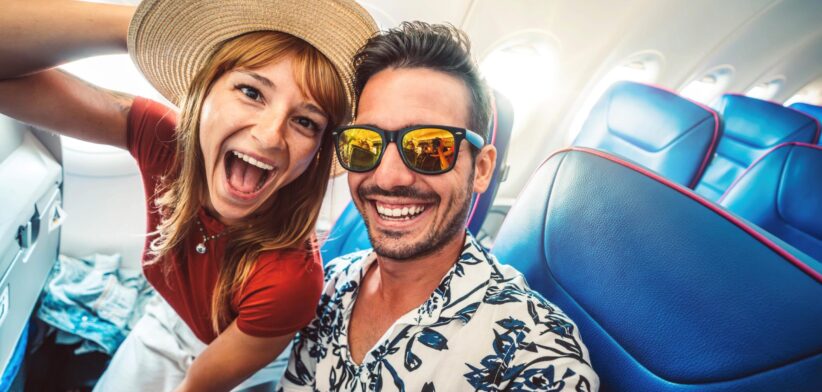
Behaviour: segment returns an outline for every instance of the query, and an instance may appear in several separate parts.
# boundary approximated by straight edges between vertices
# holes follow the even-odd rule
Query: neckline
[[[204,207],[200,207],[197,215],[203,225],[206,232],[210,234],[219,233],[225,230],[226,226],[216,218],[211,215]]]

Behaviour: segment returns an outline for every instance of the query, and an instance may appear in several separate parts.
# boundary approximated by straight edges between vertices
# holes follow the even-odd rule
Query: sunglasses
[[[485,143],[482,136],[468,129],[436,125],[417,125],[394,131],[387,131],[370,125],[352,125],[336,129],[332,133],[338,160],[345,169],[354,172],[367,172],[378,166],[388,143],[395,142],[401,157],[407,167],[416,172],[429,175],[445,173],[452,169],[457,158],[461,141],[465,139],[476,148],[482,148]]]

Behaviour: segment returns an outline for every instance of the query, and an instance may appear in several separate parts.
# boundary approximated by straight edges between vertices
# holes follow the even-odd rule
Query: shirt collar
[[[419,307],[405,314],[395,324],[417,325],[426,326],[441,322],[446,323],[454,319],[467,323],[476,311],[486,292],[492,275],[500,275],[494,265],[494,258],[479,245],[471,234],[466,231],[463,247],[458,260],[445,275],[438,286],[427,300]],[[339,275],[335,288],[337,295],[343,294],[341,303],[344,313],[351,313],[360,284],[365,273],[377,259],[375,251],[366,253],[361,253],[352,258],[351,263],[339,271]],[[350,286],[355,284],[356,288]]]
[[[400,321],[405,321],[411,324],[428,326],[437,323],[447,323],[456,318],[466,324],[476,311],[487,290],[489,281],[494,271],[493,264],[493,257],[481,247],[470,233],[466,232],[463,248],[458,260],[443,278],[440,284],[425,303],[415,310],[404,316]]]

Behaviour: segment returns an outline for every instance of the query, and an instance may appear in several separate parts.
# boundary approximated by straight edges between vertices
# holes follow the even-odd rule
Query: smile
[[[389,220],[409,220],[415,218],[425,210],[425,206],[421,205],[389,206],[379,203],[375,203],[378,214],[382,219]]]
[[[248,154],[237,151],[229,151],[225,156],[225,165],[226,179],[229,189],[237,196],[243,199],[251,199],[259,195],[264,188],[274,180],[277,169],[272,163],[266,162],[260,157],[256,158]]]

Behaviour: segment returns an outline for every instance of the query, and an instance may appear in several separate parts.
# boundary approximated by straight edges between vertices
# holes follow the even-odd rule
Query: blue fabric
[[[135,271],[130,274],[119,270],[121,259],[119,255],[96,255],[78,259],[61,255],[52,271],[43,293],[37,315],[39,319],[63,332],[57,336],[61,343],[75,343],[85,339],[86,343],[78,349],[78,353],[93,351],[101,351],[110,355],[114,353],[132,327],[140,317],[142,306],[153,294],[153,290],[143,277],[140,271]]]
[[[467,224],[468,230],[474,234],[478,233],[492,204],[505,170],[504,166],[513,122],[513,107],[506,97],[495,91],[495,95],[497,123],[490,126],[497,125],[497,130],[492,129],[490,133],[497,132],[494,145],[497,149],[497,164],[488,188],[483,194],[474,197],[472,201],[472,208],[473,214]],[[335,223],[321,249],[321,255],[324,264],[337,257],[358,251],[372,248],[365,224],[354,203],[350,202]],[[478,203],[475,208],[474,203]]]
[[[493,143],[497,151],[496,165],[488,188],[484,193],[477,195],[472,208],[473,214],[469,217],[468,230],[474,235],[478,234],[493,203],[500,184],[504,179],[507,169],[507,152],[511,137],[514,118],[514,110],[510,101],[505,96],[494,90],[494,100],[495,118],[496,124],[491,124],[495,136]]]
[[[771,102],[739,95],[723,95],[718,107],[724,123],[724,131],[717,148],[716,153],[696,189],[697,193],[711,200],[717,200],[743,171],[766,152],[777,145],[787,142],[795,142],[816,143],[819,135],[819,125],[812,117]]]
[[[762,239],[742,228],[746,225],[722,214],[721,208],[703,200],[684,188],[674,189],[625,162],[591,150],[556,153],[539,168],[510,211],[498,235],[492,252],[524,273],[531,287],[564,310],[577,324],[602,382],[602,391],[822,391],[822,336],[819,332],[822,319],[822,285],[819,280],[820,265],[810,266],[818,275],[803,270]]]
[[[804,113],[816,119],[818,123],[822,123],[822,107],[806,103],[795,103],[789,106],[789,107],[793,109]],[[822,139],[818,142],[822,145]]]
[[[731,186],[721,200],[720,204],[741,217],[771,233],[796,248],[818,260],[822,260],[822,180],[822,148],[813,145],[791,144],[783,144],[770,152],[746,171],[735,184]]]
[[[372,248],[364,221],[352,200],[348,205],[337,220],[321,248],[321,255],[324,265],[330,261],[340,256],[358,251]]]
[[[652,170],[682,185],[693,187],[699,179],[713,151],[720,132],[719,119],[715,112],[666,90],[643,84],[627,81],[623,81],[614,84],[600,99],[591,111],[573,145],[593,148],[623,157]]]

